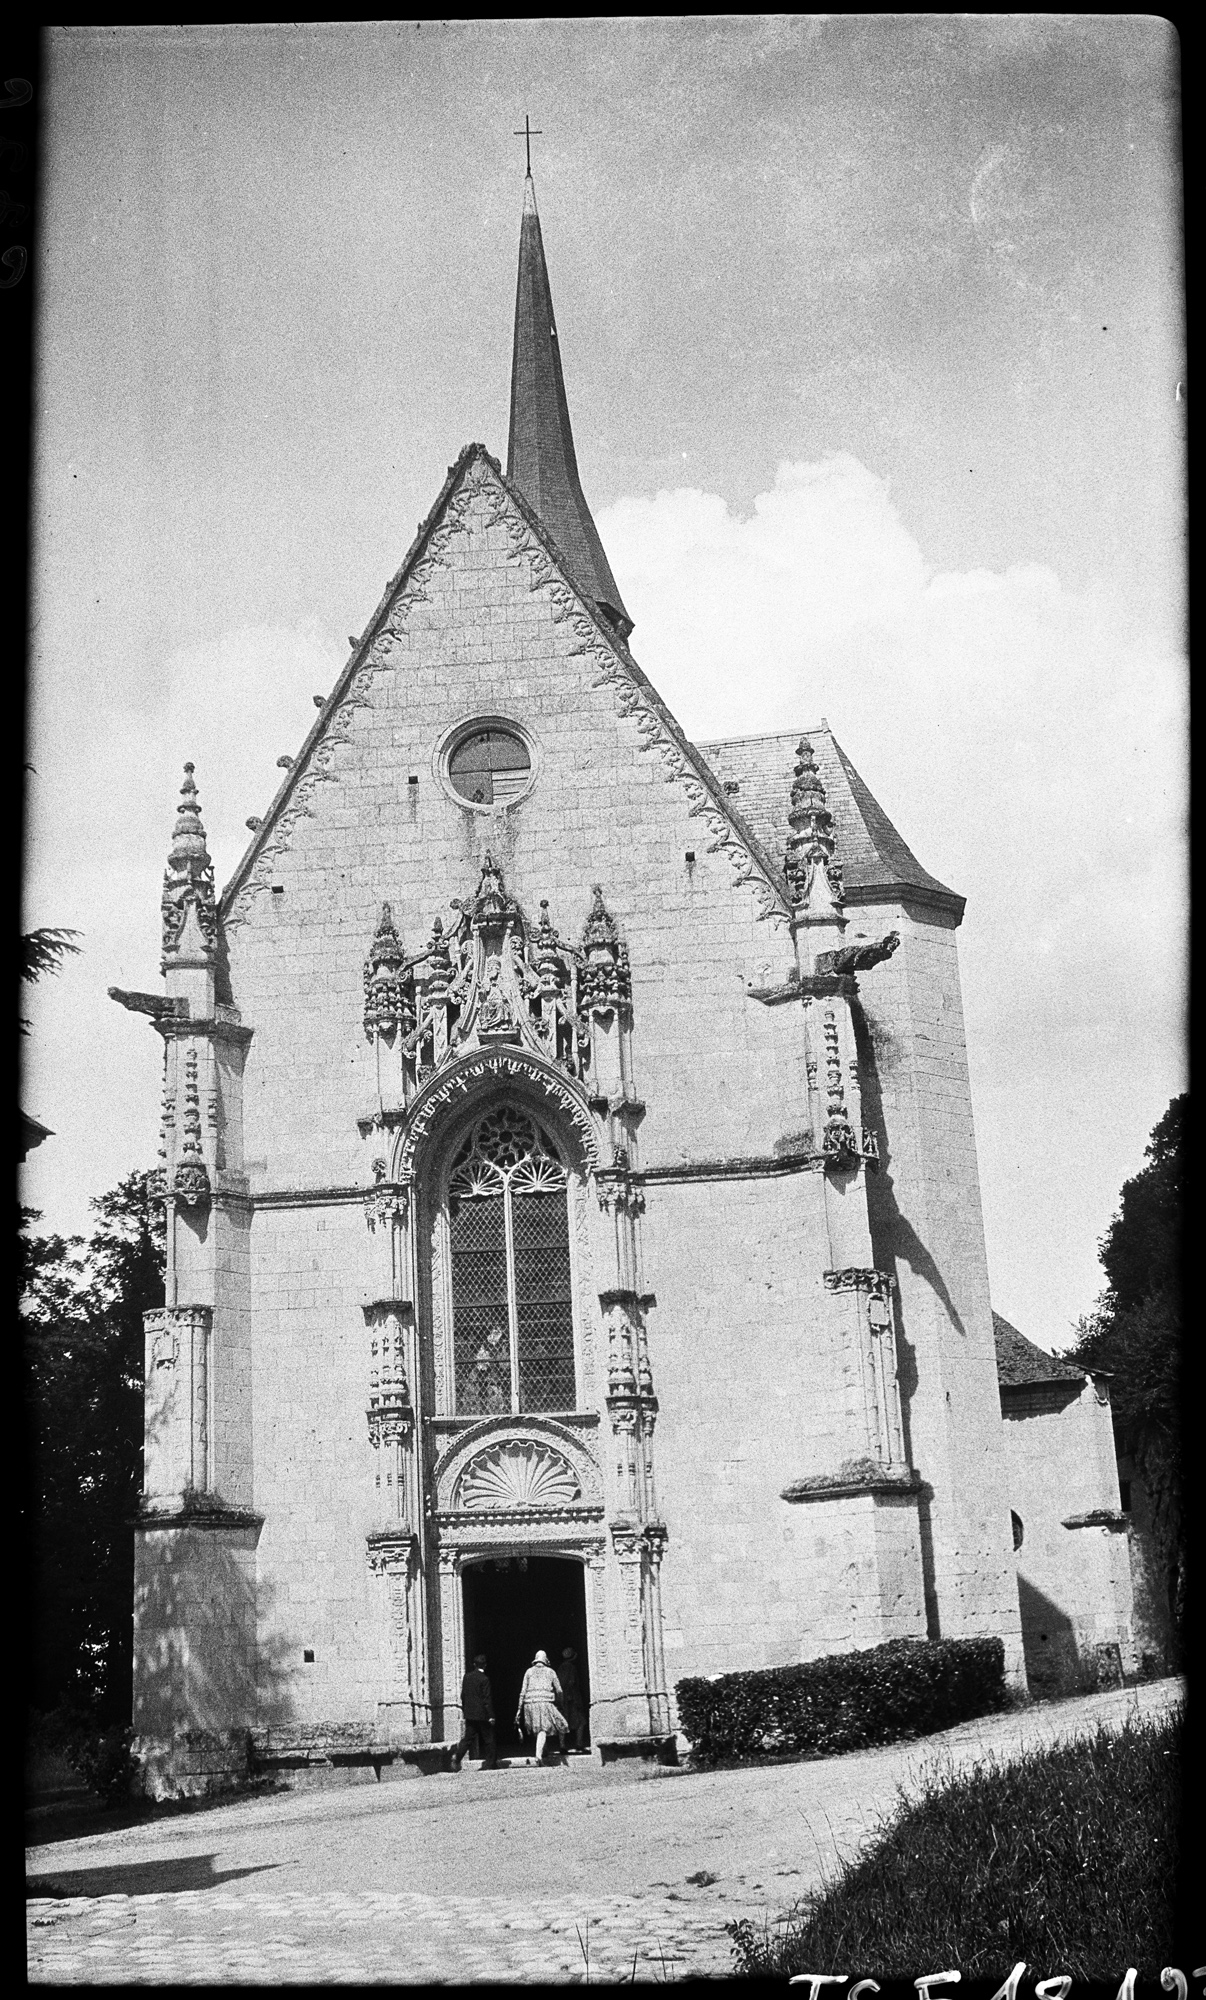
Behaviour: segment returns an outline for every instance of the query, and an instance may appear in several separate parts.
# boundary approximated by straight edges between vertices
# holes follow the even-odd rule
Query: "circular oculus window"
[[[501,724],[490,723],[469,727],[456,739],[446,762],[447,780],[453,792],[469,804],[480,806],[506,805],[516,800],[527,790],[533,775],[532,757],[527,745],[517,730]]]

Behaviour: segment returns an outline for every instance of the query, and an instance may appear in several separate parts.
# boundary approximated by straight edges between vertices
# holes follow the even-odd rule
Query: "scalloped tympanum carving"
[[[528,1440],[509,1440],[492,1445],[472,1459],[458,1482],[457,1505],[462,1509],[479,1511],[524,1508],[555,1508],[581,1501],[582,1491],[578,1476],[564,1457],[546,1444]]]

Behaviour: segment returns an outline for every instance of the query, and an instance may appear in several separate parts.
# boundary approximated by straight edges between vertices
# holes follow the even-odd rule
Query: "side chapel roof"
[[[945,907],[961,919],[966,900],[943,884],[919,863],[825,725],[817,728],[720,739],[698,744],[729,794],[730,802],[762,847],[776,854],[782,849],[790,805],[796,747],[803,734],[810,740],[834,822],[837,860],[841,863],[847,903],[871,903],[883,895],[909,891],[916,900]]]
[[[1084,1371],[1039,1348],[994,1310],[992,1315],[996,1350],[998,1381],[1002,1389],[1066,1381],[1084,1382]]]

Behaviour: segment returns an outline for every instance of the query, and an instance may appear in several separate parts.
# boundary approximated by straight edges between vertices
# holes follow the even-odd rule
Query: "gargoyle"
[[[175,1017],[187,1014],[187,1003],[181,995],[172,997],[125,990],[112,986],[107,989],[108,995],[128,1010],[148,1015],[153,1019]]]
[[[900,934],[893,930],[883,938],[855,944],[818,955],[814,970],[821,975],[836,975],[865,971],[891,956],[899,946]]]

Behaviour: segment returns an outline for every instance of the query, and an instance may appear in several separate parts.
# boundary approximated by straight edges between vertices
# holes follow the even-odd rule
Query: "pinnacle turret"
[[[516,303],[507,472],[556,542],[572,581],[584,595],[594,601],[624,638],[632,629],[581,486],[568,409],[552,300],[531,173],[525,179]]]
[[[798,744],[788,819],[789,827],[784,868],[791,900],[797,911],[838,916],[845,901],[840,866],[836,859],[833,821],[810,741],[804,736]]]
[[[194,764],[184,764],[184,777],[170,852],[165,873],[161,900],[163,954],[178,954],[185,949],[212,961],[217,943],[217,917],[213,862],[209,855],[194,777]]]

